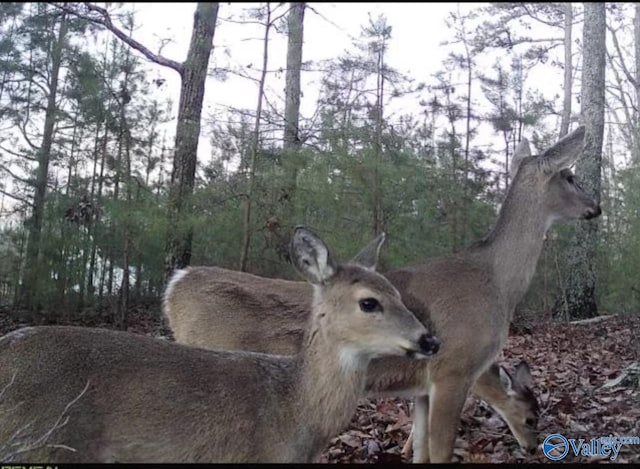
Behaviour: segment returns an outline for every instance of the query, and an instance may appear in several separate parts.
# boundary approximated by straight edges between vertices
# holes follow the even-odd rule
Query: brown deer
[[[580,187],[569,169],[581,154],[585,129],[581,126],[538,156],[531,156],[528,142],[524,139],[517,148],[511,165],[512,181],[494,227],[486,238],[464,252],[428,260],[424,263],[391,272],[385,275],[399,290],[405,303],[423,323],[434,329],[443,346],[436,357],[420,363],[398,358],[375,359],[370,366],[367,388],[374,396],[388,391],[416,396],[414,418],[414,462],[450,462],[461,411],[469,391],[486,401],[500,413],[525,449],[534,451],[537,417],[522,409],[536,409],[535,398],[525,390],[528,386],[520,382],[510,390],[498,376],[494,363],[505,342],[514,310],[528,288],[535,271],[547,230],[555,223],[597,217],[602,213],[598,203]],[[232,349],[294,353],[301,345],[302,329],[309,310],[309,287],[299,282],[263,278],[248,274],[212,267],[196,267],[176,272],[165,291],[164,310],[177,341],[209,348]],[[278,316],[260,316],[257,304],[279,310]],[[357,258],[371,258],[380,246],[372,243]],[[523,382],[530,381],[522,371]]]
[[[369,264],[336,265],[326,245],[308,229],[297,228],[292,239],[292,258],[298,270],[313,286],[313,297],[308,327],[299,354],[290,357],[239,351],[209,351],[124,332],[87,328],[48,326],[20,329],[0,338],[0,416],[0,442],[21,442],[21,447],[11,444],[7,454],[0,456],[0,461],[12,457],[49,462],[309,462],[318,455],[332,437],[348,423],[365,388],[367,366],[372,357],[395,355],[423,358],[437,352],[438,342],[402,303],[398,291]]]
[[[504,367],[495,363],[479,377],[472,389],[472,393],[490,403],[498,413],[507,423],[519,444],[523,449],[531,451],[537,447],[537,426],[539,415],[539,405],[533,390],[533,383],[528,364],[522,360],[515,369],[515,376],[511,375]],[[407,458],[411,452],[415,427],[411,432],[401,453]],[[424,419],[415,419],[418,424],[428,422]],[[420,433],[424,433],[426,429],[419,429]]]

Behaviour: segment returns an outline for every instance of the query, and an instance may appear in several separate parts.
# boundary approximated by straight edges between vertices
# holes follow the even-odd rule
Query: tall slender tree
[[[271,5],[266,2],[263,44],[262,67],[258,84],[258,95],[255,118],[250,147],[250,157],[248,168],[247,188],[244,200],[243,211],[243,221],[242,242],[240,260],[240,270],[245,271],[247,267],[250,242],[251,240],[251,215],[253,204],[257,161],[260,142],[260,125],[261,121],[269,53],[269,38],[271,29],[273,25]]]
[[[571,116],[572,94],[572,80],[573,76],[572,57],[572,37],[573,15],[573,9],[571,1],[564,4],[564,65],[563,105],[562,110],[559,138],[568,134]]]
[[[285,87],[284,134],[283,145],[284,155],[287,160],[285,164],[286,172],[283,190],[279,197],[283,204],[282,211],[285,218],[284,225],[291,224],[285,219],[290,216],[293,209],[297,183],[301,143],[300,129],[301,73],[302,66],[304,29],[304,19],[306,4],[302,2],[291,2],[287,19],[288,35]]]
[[[38,163],[35,181],[35,191],[33,201],[33,211],[29,226],[29,233],[27,245],[25,276],[23,283],[23,299],[26,306],[30,309],[35,309],[39,308],[38,299],[39,269],[41,246],[40,242],[42,229],[50,161],[56,120],[58,86],[68,25],[67,20],[67,15],[64,11],[59,17],[57,24],[57,35],[51,45],[51,67],[48,86],[49,86],[41,146],[38,152]]]
[[[581,99],[581,118],[586,128],[582,161],[577,167],[577,175],[583,183],[584,188],[600,200],[601,184],[602,153],[604,126],[606,44],[606,12],[604,3],[584,3],[583,56]],[[563,316],[568,319],[593,317],[598,314],[596,291],[596,269],[598,230],[598,224],[593,222],[576,225],[571,245],[566,255],[569,276],[566,280],[566,289],[556,303],[555,316]]]
[[[296,149],[300,147],[299,123],[301,88],[300,82],[301,76],[304,29],[304,17],[306,4],[302,2],[291,2],[290,9],[287,20],[288,30],[287,63],[285,82],[285,116],[284,139],[283,146],[285,150],[290,149]]]

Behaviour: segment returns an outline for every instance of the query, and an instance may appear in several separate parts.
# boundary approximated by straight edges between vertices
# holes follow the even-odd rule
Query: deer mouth
[[[588,220],[595,218],[596,218],[601,215],[602,211],[600,206],[598,204],[596,207],[592,209],[588,209],[583,215],[583,219]]]
[[[424,358],[429,357],[433,355],[438,352],[440,346],[440,342],[436,336],[426,335],[422,335],[418,341],[418,348],[405,348],[406,356],[410,358]]]

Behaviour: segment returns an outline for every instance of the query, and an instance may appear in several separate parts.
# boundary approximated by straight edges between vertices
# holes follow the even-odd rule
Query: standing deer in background
[[[437,352],[438,342],[402,303],[398,291],[369,264],[336,265],[326,245],[309,230],[297,228],[292,239],[292,258],[297,268],[314,287],[311,314],[300,353],[295,356],[280,356],[238,351],[208,351],[128,333],[88,328],[49,326],[20,329],[0,338],[0,443],[11,442],[8,454],[0,455],[0,461],[9,459],[16,437],[23,445],[18,457],[45,462],[311,462],[331,439],[348,423],[365,388],[367,365],[372,357],[391,355],[425,357]]]
[[[518,372],[510,386],[494,364],[505,343],[515,307],[528,289],[541,253],[546,232],[552,224],[596,217],[602,213],[598,203],[580,187],[569,169],[581,154],[585,129],[581,126],[538,156],[531,156],[528,142],[524,139],[517,148],[511,165],[512,181],[495,225],[488,237],[464,252],[429,260],[424,263],[391,272],[385,275],[399,290],[405,303],[425,325],[434,330],[442,344],[439,354],[428,361],[416,362],[394,357],[373,360],[370,365],[367,388],[371,395],[390,394],[415,395],[413,462],[450,462],[461,411],[469,391],[490,404],[505,420],[523,448],[532,451],[536,448],[537,405],[528,387],[528,370]],[[308,287],[302,283],[266,278],[217,268],[197,267],[175,272],[167,288],[163,307],[177,341],[208,348],[237,349],[294,353],[301,345],[301,332],[309,310]],[[260,315],[258,304],[280,310],[278,315]],[[371,258],[376,251],[369,245],[357,258]]]

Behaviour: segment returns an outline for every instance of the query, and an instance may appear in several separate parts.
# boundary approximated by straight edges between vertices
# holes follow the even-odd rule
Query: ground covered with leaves
[[[561,433],[564,437],[588,440],[602,436],[640,436],[640,372],[640,317],[613,317],[595,323],[575,324],[548,323],[531,327],[510,336],[501,360],[511,371],[522,358],[529,363],[542,409],[539,428],[541,442],[548,434]],[[404,462],[401,452],[411,428],[411,402],[403,399],[362,400],[347,431],[333,439],[321,458],[322,462],[351,462],[355,463]],[[525,455],[501,418],[484,402],[469,397],[464,409],[454,452],[455,460],[466,462],[549,462],[539,449],[534,455]],[[157,336],[167,334],[158,317],[153,313],[156,309],[147,305],[131,311],[129,331]],[[640,462],[640,445],[623,445],[615,463]],[[15,319],[15,314],[0,310],[0,335],[27,324]],[[576,457],[571,450],[562,462],[608,462],[609,458]],[[96,317],[91,320],[77,320],[69,323],[96,327],[111,327],[109,323]]]
[[[528,333],[510,336],[501,362],[511,370],[524,358],[530,365],[541,407],[540,440],[553,433],[562,433],[566,438],[587,439],[603,436],[640,436],[640,390],[637,377],[631,376],[609,387],[599,390],[606,383],[613,384],[631,366],[640,362],[640,318],[614,318],[591,324],[562,324],[552,323],[531,327]],[[349,430],[335,439],[323,456],[323,461],[338,462],[403,462],[401,451],[411,429],[411,412],[410,401],[399,399],[379,399],[362,403],[352,421]],[[501,418],[484,402],[469,397],[464,409],[454,452],[455,461],[465,462],[512,463],[519,462],[549,462],[540,449],[533,455],[525,455]],[[623,445],[616,462],[640,462],[640,445]],[[562,462],[596,462],[596,458],[576,457],[571,450]]]

